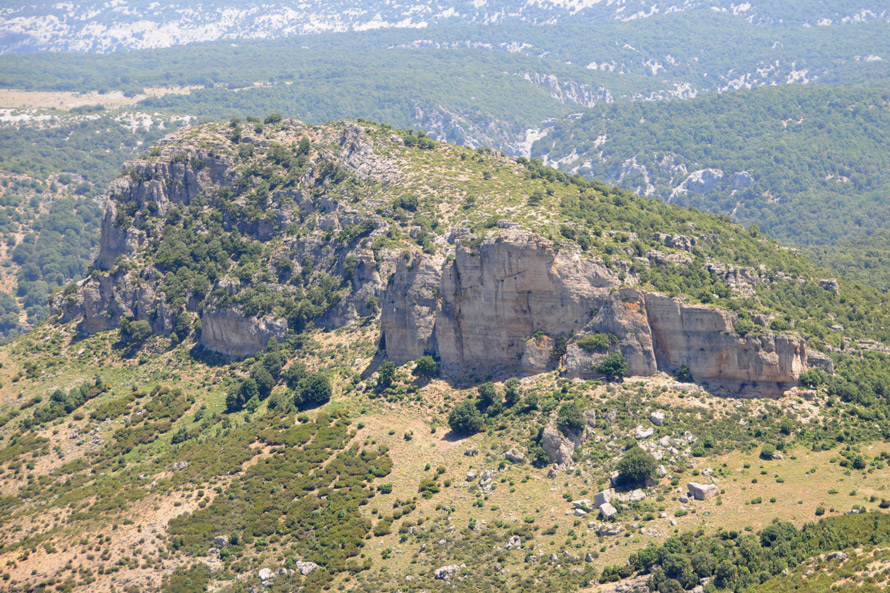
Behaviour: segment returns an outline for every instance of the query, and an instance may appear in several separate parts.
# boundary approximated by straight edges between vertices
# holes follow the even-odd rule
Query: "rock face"
[[[239,312],[232,310],[222,310],[206,313],[202,318],[201,344],[207,348],[231,358],[243,358],[265,348],[271,338],[282,339],[286,333],[287,325],[286,321],[282,319],[268,320],[264,319],[258,320],[247,318]]]
[[[797,384],[800,373],[808,368],[805,342],[791,335],[766,333],[759,337],[736,335],[732,313],[701,305],[692,305],[664,295],[619,286],[619,279],[598,263],[582,257],[578,250],[569,246],[557,251],[549,241],[519,229],[502,229],[472,250],[458,242],[453,261],[417,253],[401,261],[389,282],[382,303],[382,326],[387,357],[397,361],[413,360],[427,353],[438,357],[445,369],[539,373],[553,365],[553,337],[607,332],[617,337],[616,349],[624,355],[631,375],[649,376],[661,371],[673,373],[686,366],[696,381],[737,394],[778,396]],[[606,352],[589,352],[570,342],[562,359],[567,376],[595,377],[592,366],[605,357]],[[542,330],[547,336],[531,337]]]
[[[306,274],[342,278],[348,274],[350,290],[312,316],[313,325],[330,330],[379,314],[379,301],[400,251],[387,248],[373,251],[364,245],[330,242],[330,236],[358,226],[367,238],[386,231],[381,219],[320,191],[331,169],[359,180],[390,183],[397,173],[397,165],[378,154],[372,141],[357,124],[315,127],[289,121],[275,130],[276,138],[247,131],[242,139],[263,159],[264,151],[297,142],[310,135],[314,149],[307,156],[301,175],[288,186],[271,192],[261,216],[246,218],[226,210],[245,203],[245,193],[259,182],[243,179],[235,144],[214,132],[193,137],[186,131],[162,141],[155,156],[129,162],[123,175],[109,186],[99,252],[92,276],[54,299],[53,305],[62,322],[78,321],[78,331],[88,334],[117,328],[123,318],[148,321],[155,334],[171,335],[182,312],[201,320],[201,345],[230,358],[243,358],[263,349],[271,337],[281,338],[289,328],[281,316],[255,312],[257,307],[243,306],[240,296],[259,287],[271,295],[292,295],[296,278],[306,277],[299,289],[310,290],[315,281]],[[234,278],[217,269],[202,288],[173,280],[175,268],[157,257],[162,247],[171,245],[165,229],[206,237],[204,246],[192,252],[178,240],[177,261],[187,268],[189,279],[205,272],[189,260],[214,238],[203,215],[212,216],[226,232],[215,237],[221,241],[232,231],[243,244],[264,244],[277,238],[281,245],[261,263],[254,277]],[[285,232],[292,224],[312,218],[311,227],[298,238]],[[172,280],[177,294],[165,294]],[[236,263],[229,243],[224,252]]]

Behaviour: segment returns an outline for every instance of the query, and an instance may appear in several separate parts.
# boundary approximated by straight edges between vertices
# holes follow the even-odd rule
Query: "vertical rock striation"
[[[404,362],[430,353],[438,357],[446,371],[539,373],[553,366],[561,353],[551,356],[555,337],[602,332],[617,336],[615,348],[627,358],[630,375],[650,376],[660,371],[675,372],[685,365],[697,381],[738,394],[778,396],[797,384],[799,374],[807,368],[805,343],[793,335],[768,333],[757,338],[736,335],[732,313],[633,288],[619,288],[620,282],[610,271],[571,248],[556,250],[550,242],[532,233],[513,229],[503,230],[474,250],[457,244],[453,260],[415,253],[401,262],[383,294],[382,325],[387,357]],[[593,368],[607,353],[588,352],[569,341],[561,361],[568,376],[596,376]]]

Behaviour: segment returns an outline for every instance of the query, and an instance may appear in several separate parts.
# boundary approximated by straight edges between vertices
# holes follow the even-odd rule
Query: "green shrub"
[[[822,385],[825,381],[824,373],[819,369],[811,369],[811,370],[801,373],[799,379],[800,385],[807,388],[813,389]]]
[[[617,337],[612,334],[602,333],[597,333],[593,334],[587,334],[577,341],[577,345],[588,352],[602,352],[608,350],[611,345],[617,342]]]
[[[484,420],[475,403],[471,400],[467,399],[455,406],[450,413],[448,419],[448,423],[451,430],[460,435],[471,435],[480,431],[484,424]]]
[[[494,384],[489,381],[478,386],[477,390],[479,395],[479,399],[478,404],[480,409],[484,410],[493,404],[498,400],[498,394]]]
[[[766,443],[762,445],[760,453],[760,458],[766,460],[772,460],[776,452],[776,447],[770,443]]]
[[[438,373],[438,367],[436,362],[432,356],[425,355],[418,359],[416,365],[416,370],[417,374],[423,377],[430,378],[436,376]]]
[[[520,382],[517,378],[513,377],[504,382],[505,394],[505,402],[508,407],[512,407],[519,401],[521,396]]]
[[[639,484],[643,483],[654,475],[657,465],[655,458],[649,453],[638,446],[635,446],[626,452],[617,465],[617,469],[620,481],[625,484]]]
[[[627,362],[623,355],[619,352],[612,352],[602,362],[594,367],[596,371],[611,381],[619,380],[627,376],[628,370]]]
[[[294,403],[299,409],[303,409],[315,407],[322,405],[328,402],[332,395],[332,387],[328,378],[324,375],[320,373],[311,373],[299,381],[294,392]]]
[[[556,424],[558,429],[565,434],[581,432],[585,426],[586,422],[582,413],[575,402],[566,402],[560,406],[558,413]]]

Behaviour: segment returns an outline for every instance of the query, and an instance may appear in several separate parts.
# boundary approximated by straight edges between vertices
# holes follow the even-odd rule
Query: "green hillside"
[[[747,225],[757,224],[762,231],[788,244],[805,247],[820,261],[863,281],[886,289],[887,275],[870,249],[882,250],[881,232],[887,225],[888,160],[884,149],[890,132],[890,98],[884,89],[784,86],[707,96],[682,102],[606,106],[554,125],[548,136],[535,144],[532,154],[560,162],[560,167],[612,182],[675,203],[726,214]],[[718,170],[718,174],[706,173],[704,180],[683,182],[695,171]],[[826,247],[838,244],[846,246],[840,253]]]
[[[0,576],[7,591],[166,590],[372,591],[593,590],[633,576],[660,590],[692,590],[703,577],[719,590],[752,590],[775,583],[792,564],[858,546],[881,548],[888,541],[886,488],[890,403],[885,295],[853,283],[825,284],[823,272],[795,253],[722,217],[641,197],[490,150],[472,150],[365,121],[312,126],[270,116],[267,120],[210,124],[178,132],[123,171],[113,205],[115,227],[133,240],[107,266],[98,260],[85,284],[68,286],[54,303],[61,317],[0,348]],[[686,377],[651,376],[625,379],[616,366],[611,381],[567,379],[558,357],[551,370],[526,377],[464,378],[449,375],[429,356],[398,366],[381,355],[379,304],[358,294],[370,266],[422,254],[448,262],[453,232],[471,251],[522,230],[604,268],[629,287],[656,290],[737,313],[734,331],[755,340],[795,333],[834,359],[836,375],[810,369],[787,396],[772,400],[718,398]],[[230,307],[248,320],[284,318],[287,330],[250,356],[230,360],[204,348],[207,313]],[[651,477],[634,498],[614,499],[616,515],[605,522],[588,505],[617,469],[626,480]],[[541,434],[585,434],[567,466],[552,466]],[[687,482],[717,483],[714,497],[690,502]],[[82,309],[93,324],[121,315],[110,330],[77,332]],[[342,303],[353,303],[360,314],[339,324],[330,321]],[[739,285],[744,269],[759,270],[753,294]],[[609,334],[597,334],[582,343],[609,349]],[[117,289],[114,302],[91,301],[110,285]],[[165,192],[142,193],[159,182]],[[107,234],[104,258],[115,243]],[[637,470],[623,460],[643,459]]]

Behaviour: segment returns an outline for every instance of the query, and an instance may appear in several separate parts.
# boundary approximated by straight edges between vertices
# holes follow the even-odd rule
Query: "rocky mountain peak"
[[[313,328],[331,329],[380,319],[382,353],[400,363],[429,354],[439,359],[446,374],[534,374],[556,369],[571,377],[592,378],[607,355],[619,352],[632,376],[683,372],[702,383],[737,394],[777,396],[795,385],[808,363],[806,344],[794,335],[769,331],[743,336],[735,332],[736,314],[643,288],[637,263],[616,258],[612,245],[639,240],[638,233],[610,230],[591,235],[586,224],[552,219],[584,199],[611,208],[632,207],[627,198],[592,192],[584,184],[531,163],[492,153],[436,144],[424,136],[361,123],[308,126],[295,121],[216,124],[187,130],[165,141],[145,158],[132,162],[109,190],[100,251],[91,277],[61,294],[55,302],[61,321],[77,321],[80,332],[93,333],[135,321],[146,321],[154,333],[181,339],[194,330],[205,348],[231,358],[243,358],[263,349],[268,341]],[[682,255],[690,266],[700,247],[720,239],[690,223],[684,233],[653,231],[651,242]],[[526,188],[509,185],[531,179],[530,197],[516,196]],[[494,181],[489,195],[475,184]]]

